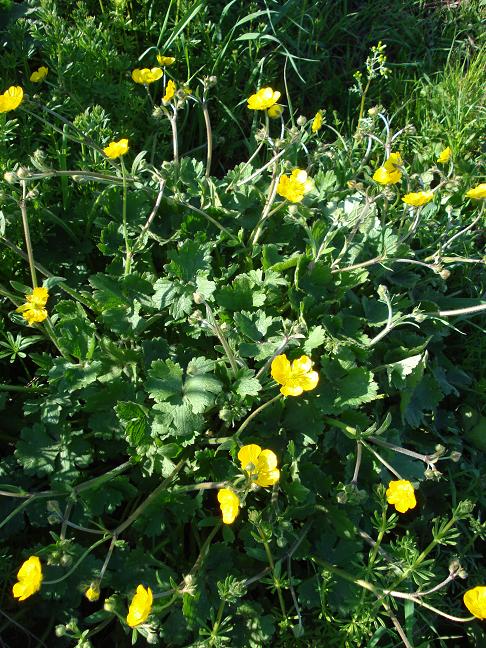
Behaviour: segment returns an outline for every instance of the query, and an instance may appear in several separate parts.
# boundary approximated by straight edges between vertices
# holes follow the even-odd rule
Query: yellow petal
[[[285,385],[281,387],[280,392],[285,396],[298,396],[302,394],[303,393],[303,389],[301,386],[297,386]]]
[[[299,379],[299,383],[304,391],[309,391],[315,389],[319,381],[319,375],[316,371],[311,371],[306,374]]]
[[[273,379],[281,385],[285,385],[289,381],[291,374],[291,367],[290,363],[285,354],[282,354],[275,357],[271,365],[271,375]]]
[[[220,504],[223,519],[223,523],[228,524],[232,524],[238,515],[239,513],[239,504],[240,502],[239,498],[232,490],[224,488],[219,490],[217,497]]]
[[[145,589],[143,585],[139,585],[130,605],[127,617],[127,623],[130,627],[134,627],[144,622],[148,617],[150,613],[153,601],[153,595],[150,588]]]
[[[257,461],[257,471],[267,472],[271,471],[277,467],[278,462],[277,457],[273,451],[268,449],[264,449],[259,455]]]
[[[465,592],[463,598],[464,603],[468,610],[476,617],[480,619],[486,619],[486,586],[477,586]]]
[[[254,468],[251,468],[251,466],[256,467],[258,462],[258,458],[262,451],[261,447],[256,444],[250,444],[244,446],[239,450],[238,454],[238,458],[241,464],[243,470],[250,472],[254,472]]]
[[[267,471],[263,471],[259,472],[256,482],[259,486],[264,487],[268,487],[273,485],[279,481],[280,473],[279,469],[275,469]]]
[[[482,183],[478,185],[477,186],[470,189],[465,193],[466,197],[477,200],[486,198],[486,183]]]
[[[308,356],[304,355],[299,358],[293,361],[291,370],[292,374],[296,374],[305,373],[309,372],[312,368],[313,364],[312,360]]]

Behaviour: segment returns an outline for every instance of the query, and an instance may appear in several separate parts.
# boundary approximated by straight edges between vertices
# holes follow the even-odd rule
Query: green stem
[[[263,404],[251,413],[243,422],[238,429],[231,438],[238,440],[239,436],[254,418],[262,411],[283,396],[279,393],[275,397]]]
[[[125,258],[125,262],[124,275],[126,276],[130,274],[131,266],[131,252],[129,240],[128,236],[127,223],[127,191],[126,170],[124,162],[123,157],[120,158],[121,163],[123,186],[122,218],[123,234],[125,242],[125,249],[126,253]]]
[[[20,202],[20,207],[21,211],[25,242],[32,280],[33,289],[38,286],[34,259],[27,213],[26,205],[27,193],[25,180],[21,180],[22,194],[22,198]]]
[[[368,79],[368,81],[364,91],[362,95],[360,106],[360,110],[359,112],[357,129],[358,131],[363,116],[366,97],[370,86],[371,80],[372,79]]]
[[[207,151],[206,174],[206,178],[209,178],[211,168],[212,160],[213,140],[211,124],[206,100],[204,97],[202,103],[202,108],[205,122],[207,138]]]
[[[185,463],[186,459],[182,459],[176,466],[170,475],[149,495],[143,501],[128,518],[117,527],[111,534],[115,536],[118,536],[132,524],[142,513],[167,487],[182,468]]]
[[[273,558],[269,544],[265,537],[264,533],[259,526],[257,526],[258,532],[263,543],[269,564],[272,574],[274,583],[277,593],[278,597],[283,618],[285,619],[287,617],[286,608],[282,593],[279,579],[275,572],[275,566]]]
[[[56,584],[63,581],[69,577],[77,568],[83,561],[86,557],[92,551],[98,546],[106,542],[109,536],[101,539],[96,542],[87,549],[69,571],[61,577],[57,579],[49,581],[44,581],[43,584],[46,585],[51,585]]]

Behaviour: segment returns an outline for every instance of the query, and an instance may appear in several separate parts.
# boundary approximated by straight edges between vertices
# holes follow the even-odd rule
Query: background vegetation
[[[6,646],[129,646],[132,638],[124,622],[127,602],[140,581],[165,595],[154,604],[154,624],[137,639],[163,646],[399,646],[405,637],[413,647],[479,645],[486,640],[480,621],[462,625],[438,616],[412,601],[378,597],[343,577],[340,569],[382,588],[427,592],[461,564],[461,576],[425,599],[447,614],[466,617],[461,595],[469,587],[486,582],[484,500],[486,429],[484,316],[437,314],[485,303],[484,218],[464,193],[484,176],[481,135],[485,128],[483,3],[381,0],[259,1],[110,0],[9,2],[0,0],[0,91],[21,84],[31,100],[20,110],[0,115],[0,171],[39,174],[53,169],[99,172],[115,179],[105,184],[61,176],[29,180],[29,219],[36,261],[48,282],[55,347],[45,328],[29,329],[14,310],[32,280],[22,250],[21,186],[0,179],[1,392],[1,589],[0,636]],[[367,139],[357,131],[360,97],[350,90],[373,45],[385,42],[390,75],[371,84],[365,107],[382,106],[395,131],[407,127],[397,142],[413,184],[437,185],[430,171],[443,147],[452,147],[454,168],[437,199],[424,210],[421,225],[411,237],[398,200],[390,196],[362,221],[364,197],[379,194],[370,177],[384,156],[376,145],[366,157]],[[194,483],[230,481],[237,473],[235,431],[248,415],[279,393],[264,367],[284,341],[289,358],[310,354],[322,379],[315,393],[269,406],[245,429],[244,442],[271,448],[278,454],[283,475],[278,489],[253,494],[233,525],[221,528],[215,490],[189,490]],[[268,145],[245,167],[261,140],[262,116],[246,109],[247,97],[265,84],[283,92],[287,167],[308,167],[317,188],[301,207],[274,214],[257,246],[247,244],[267,198],[270,173],[250,175],[272,157]],[[168,73],[202,97],[200,78],[216,76],[207,104],[215,138],[211,178],[205,179],[206,133],[203,111],[191,104],[179,114],[180,169],[173,166],[171,129],[130,75],[134,67],[152,67],[157,51],[177,58]],[[380,431],[382,441],[430,456],[443,445],[439,475],[421,460],[376,446],[383,458],[419,486],[417,509],[398,519],[387,506],[383,491],[392,475],[367,448]],[[131,238],[140,242],[131,275],[123,276],[121,171],[93,149],[121,136],[130,140],[127,216]],[[81,529],[113,530],[123,525],[162,481],[165,490],[119,535],[103,579],[101,601],[91,604],[82,595],[105,562],[109,541],[84,553],[98,539]],[[32,553],[41,556],[52,584],[24,603],[12,600],[11,589],[19,564]],[[314,140],[297,120],[325,109],[326,126]],[[142,237],[163,177],[166,186],[157,217]],[[238,362],[235,372],[213,324],[216,320]],[[46,82],[35,86],[28,77],[40,64],[50,68]],[[343,272],[336,270],[379,256],[390,262]],[[387,325],[387,300],[394,312],[393,329],[376,344],[372,341]],[[360,441],[364,454],[357,489],[352,483]],[[381,138],[384,127],[376,115],[368,128]],[[441,245],[475,221],[474,225],[442,252]],[[162,85],[153,84],[150,97],[160,105]],[[210,308],[193,303],[194,291],[201,292]]]

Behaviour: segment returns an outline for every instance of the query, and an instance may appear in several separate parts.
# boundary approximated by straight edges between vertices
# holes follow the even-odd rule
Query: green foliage
[[[0,28],[3,41],[1,89],[20,84],[26,93],[18,109],[0,115],[0,275],[1,452],[0,459],[0,560],[4,643],[88,646],[141,643],[163,646],[395,646],[406,636],[411,645],[426,646],[454,635],[462,645],[482,645],[486,638],[479,623],[453,625],[447,615],[467,617],[461,598],[466,589],[485,583],[483,522],[485,449],[484,294],[483,208],[464,193],[481,179],[479,133],[485,121],[481,101],[484,55],[480,50],[480,3],[368,2],[227,2],[132,0],[0,3]],[[299,396],[282,396],[271,362],[284,353],[291,362],[308,355],[320,380]],[[47,318],[31,327],[16,309],[31,291],[32,277],[23,236],[28,223],[39,283],[48,289]],[[237,457],[241,445],[256,444],[275,453],[280,474],[274,485],[261,487]],[[20,564],[31,555],[40,556],[44,577],[40,590],[23,603],[10,594]],[[301,202],[291,204],[274,191],[278,178],[298,167],[306,170],[314,185]],[[246,97],[267,84],[282,92],[283,121],[246,108]],[[128,607],[139,583],[156,595],[147,621],[130,630],[126,622]],[[396,513],[385,495],[390,480],[412,481],[418,505],[405,513]],[[403,178],[397,185],[381,186],[371,178],[391,150],[403,154]],[[156,53],[177,58],[161,79],[146,88],[131,81],[132,69],[156,66]],[[227,487],[240,498],[234,523],[223,525],[217,491]],[[402,204],[403,193],[433,189],[433,201],[416,211]],[[130,141],[125,157],[109,160],[101,149],[123,136]],[[34,85],[29,74],[42,64],[50,67],[46,82]],[[171,103],[161,101],[170,77],[180,90]],[[315,111],[322,110],[324,125],[316,134],[310,128]],[[449,144],[453,161],[438,165],[437,156]],[[99,601],[89,602],[84,594],[89,587],[102,590]],[[349,93],[354,78],[360,98]]]

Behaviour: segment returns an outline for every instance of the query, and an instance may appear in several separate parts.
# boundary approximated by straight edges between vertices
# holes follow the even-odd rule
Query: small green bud
[[[5,181],[9,184],[15,184],[18,182],[19,178],[17,174],[13,172],[5,172],[3,177]]]
[[[55,629],[55,633],[57,637],[61,637],[65,636],[66,632],[66,627],[63,625],[57,625]]]
[[[462,456],[462,453],[458,451],[452,451],[450,457],[451,461],[455,462],[455,463],[459,462]]]
[[[303,127],[307,123],[307,119],[305,116],[301,115],[297,118],[297,124],[299,127]]]

